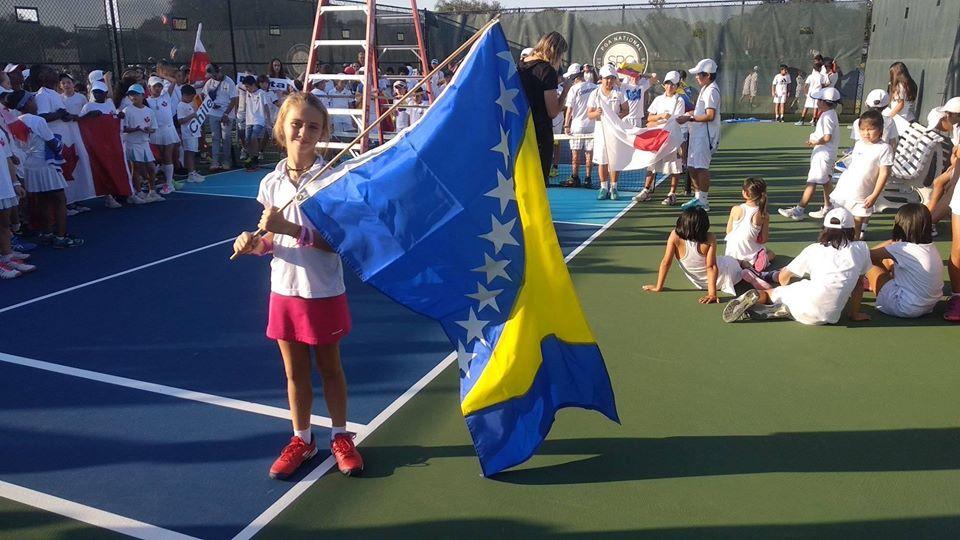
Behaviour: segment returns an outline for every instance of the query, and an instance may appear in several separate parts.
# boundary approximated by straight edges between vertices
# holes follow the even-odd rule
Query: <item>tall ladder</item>
[[[359,127],[358,132],[370,125],[384,111],[376,94],[379,89],[378,68],[380,54],[394,51],[408,51],[418,56],[421,77],[430,71],[423,34],[421,16],[415,0],[410,0],[410,13],[391,12],[378,14],[375,0],[367,0],[363,3],[332,5],[329,0],[319,0],[312,35],[312,46],[305,71],[305,84],[308,89],[313,81],[321,79],[330,81],[341,80],[361,82],[363,86],[362,98],[359,109],[328,109],[330,116],[347,116]],[[320,64],[318,50],[326,47],[358,49],[363,51],[365,60],[363,74],[318,74]],[[344,12],[362,12],[366,18],[364,39],[326,39],[322,36],[325,16]],[[377,20],[400,20],[411,19],[417,46],[393,45],[377,46]],[[337,149],[350,148],[352,155],[358,155],[368,150],[370,146],[369,137],[364,137],[358,145],[333,141],[320,145],[324,148]],[[383,129],[373,130],[381,144],[384,140]],[[428,94],[432,100],[435,91],[428,84]]]

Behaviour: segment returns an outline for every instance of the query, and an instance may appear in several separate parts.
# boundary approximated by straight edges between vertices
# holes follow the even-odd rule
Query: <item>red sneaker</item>
[[[290,442],[282,451],[280,455],[271,467],[269,474],[270,478],[283,480],[291,476],[302,464],[316,455],[318,451],[315,436],[309,445],[297,436],[293,436]]]
[[[753,267],[757,272],[761,272],[765,270],[769,263],[768,255],[765,249],[761,248],[757,256]]]
[[[363,469],[363,459],[355,447],[352,434],[337,434],[331,442],[331,452],[335,458],[339,469],[341,473],[348,476],[359,475]]]
[[[960,296],[955,294],[948,300],[946,310],[943,317],[946,321],[955,322],[960,322]]]

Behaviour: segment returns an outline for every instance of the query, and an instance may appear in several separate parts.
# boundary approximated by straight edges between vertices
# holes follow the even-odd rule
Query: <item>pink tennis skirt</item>
[[[287,296],[271,293],[269,303],[268,325],[265,333],[270,339],[304,343],[310,345],[327,345],[337,343],[351,331],[351,320],[346,293],[333,297],[308,299],[294,296]]]

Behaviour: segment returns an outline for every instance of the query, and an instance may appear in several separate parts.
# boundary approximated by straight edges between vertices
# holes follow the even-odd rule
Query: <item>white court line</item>
[[[64,294],[134,272],[170,261],[230,242],[234,242],[235,238],[230,238],[197,248],[136,267],[77,285],[9,306],[0,309],[0,314],[37,302]]]
[[[257,198],[255,196],[215,193],[203,192],[181,191],[183,190],[174,192],[177,195],[190,195],[213,196],[220,197],[237,198],[250,200],[254,200]]]
[[[102,528],[107,529],[133,537],[148,540],[197,540],[187,535],[88,506],[5,482],[0,481],[0,496],[33,507],[48,511]]]
[[[0,362],[9,363],[104,383],[197,402],[273,417],[290,421],[290,411],[286,409],[199,392],[122,377],[18,356],[0,352]],[[311,415],[311,425],[329,428],[333,426],[330,418],[317,415]],[[366,425],[348,422],[347,427],[351,432],[362,432]]]
[[[335,457],[329,456],[326,460],[297,483],[251,523],[235,536],[233,540],[249,540],[290,505],[318,480],[335,467]],[[358,446],[388,419],[456,360],[456,352],[452,352],[435,367],[373,419],[364,430],[358,431],[355,441]],[[563,260],[568,262],[612,225],[637,203],[632,200],[625,208],[582,243]]]

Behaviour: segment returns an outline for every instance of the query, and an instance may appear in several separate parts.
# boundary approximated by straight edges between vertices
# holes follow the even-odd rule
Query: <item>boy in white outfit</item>
[[[806,145],[812,148],[810,167],[805,188],[798,205],[790,208],[782,208],[777,211],[785,217],[798,221],[805,219],[805,210],[815,193],[818,185],[823,186],[824,206],[820,211],[810,213],[811,218],[822,219],[830,209],[830,195],[832,191],[831,179],[837,154],[839,138],[839,122],[835,108],[841,97],[839,91],[833,88],[823,88],[812,94],[821,113],[814,132],[810,135]]]

